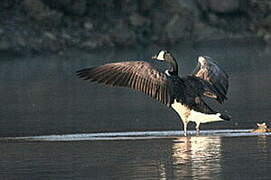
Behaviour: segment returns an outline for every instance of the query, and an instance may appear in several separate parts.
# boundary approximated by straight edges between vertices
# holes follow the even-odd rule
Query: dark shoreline
[[[125,47],[121,46],[109,47],[103,47],[89,50],[78,48],[80,47],[67,47],[67,48],[56,51],[45,50],[41,51],[28,51],[30,50],[22,51],[17,51],[11,48],[9,49],[4,50],[0,50],[0,56],[5,57],[23,57],[28,56],[26,57],[39,56],[49,56],[55,54],[61,56],[66,54],[67,55],[71,54],[72,52],[79,53],[77,52],[82,52],[83,54],[88,53],[99,53],[119,51],[119,49],[126,50],[131,50],[131,48],[135,48],[138,53],[139,48],[140,49],[149,49],[150,51],[154,50],[163,49],[175,49],[175,46],[187,48],[201,48],[211,46],[216,46],[216,45],[220,46],[224,44],[227,47],[231,46],[234,47],[240,47],[245,46],[246,48],[248,44],[253,44],[253,46],[258,46],[262,47],[268,51],[266,52],[270,52],[269,47],[270,47],[265,41],[258,37],[240,37],[242,38],[226,39],[221,39],[204,41],[181,43],[173,44],[173,45],[169,43],[165,44],[154,44],[146,46],[142,46],[138,44],[136,44],[132,46]]]
[[[206,43],[220,41],[230,41],[237,42],[259,40],[264,42],[269,46],[271,37],[270,19],[271,3],[267,2],[258,2],[251,0],[222,1],[221,3],[216,3],[216,1],[208,0],[201,1],[197,0],[174,0],[169,2],[159,1],[144,1],[140,0],[132,1],[127,0],[119,1],[110,0],[106,1],[101,1],[95,0],[91,1],[81,0],[74,1],[70,0],[61,0],[57,1],[47,0],[4,0],[0,6],[0,52],[6,52],[21,55],[52,53],[59,53],[71,49],[77,49],[90,51],[107,48],[111,49],[128,47],[146,47],[155,45],[159,47],[170,46],[177,44],[190,44],[193,46]]]

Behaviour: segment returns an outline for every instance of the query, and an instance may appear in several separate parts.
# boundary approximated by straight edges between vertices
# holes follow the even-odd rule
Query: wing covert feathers
[[[102,83],[107,85],[124,87],[128,87],[142,92],[170,107],[170,88],[169,84],[170,82],[165,74],[159,71],[152,67],[149,63],[141,61],[129,61],[131,62],[126,62],[112,63],[90,68],[83,69],[76,72],[79,77],[85,80],[90,80],[88,81]]]
[[[226,97],[229,84],[228,80],[228,76],[226,72],[222,70],[219,66],[212,61],[210,57],[204,56],[204,62],[203,64],[199,61],[197,66],[192,74],[197,77],[203,79],[206,83],[205,88],[210,91],[203,94],[211,98],[215,98],[221,103],[228,98]]]

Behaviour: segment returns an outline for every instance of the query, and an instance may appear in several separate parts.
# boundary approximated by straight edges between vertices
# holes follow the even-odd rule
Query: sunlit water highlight
[[[134,132],[98,133],[37,136],[2,138],[0,141],[0,175],[2,179],[115,179],[159,179],[163,180],[170,179],[269,179],[271,152],[271,133],[258,134],[250,133],[249,129],[244,130],[216,130],[202,131],[201,135],[197,136],[194,131],[190,131],[189,136],[184,137],[181,131],[156,131]]]
[[[95,133],[74,134],[54,135],[35,136],[17,137],[8,137],[0,138],[0,140],[14,140],[37,141],[82,141],[105,140],[137,140],[144,139],[167,138],[171,138],[183,136],[183,131],[141,131],[137,132],[117,132]],[[187,136],[210,136],[231,137],[254,136],[264,135],[266,135],[264,136],[271,135],[271,132],[263,133],[251,133],[251,129],[228,129],[226,130],[202,130],[199,135],[196,134],[196,131],[189,131]]]

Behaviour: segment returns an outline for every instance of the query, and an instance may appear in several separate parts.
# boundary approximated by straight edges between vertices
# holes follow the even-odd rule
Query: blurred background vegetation
[[[19,53],[59,52],[69,48],[76,48],[88,50],[92,50],[107,47],[121,47],[146,46],[154,44],[162,45],[163,44],[187,43],[192,45],[200,42],[222,40],[231,40],[254,39],[261,40],[269,46],[271,42],[271,1],[267,0],[196,0],[171,0],[167,1],[159,0],[1,0],[0,7],[0,51],[11,51]]]

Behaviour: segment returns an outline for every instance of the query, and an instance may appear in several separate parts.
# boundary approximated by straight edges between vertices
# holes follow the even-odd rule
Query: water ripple
[[[171,138],[175,138],[183,136],[183,131],[141,131],[137,132],[117,132],[95,133],[74,134],[54,135],[35,136],[15,137],[6,137],[0,138],[1,141],[6,140],[10,141],[14,140],[31,141],[86,141],[109,140],[138,140],[142,139]],[[257,136],[262,135],[266,136],[271,135],[271,133],[250,133],[251,129],[227,129],[225,130],[202,130],[199,136],[209,136],[230,137],[253,136]],[[189,131],[188,136],[197,136],[195,131]]]

